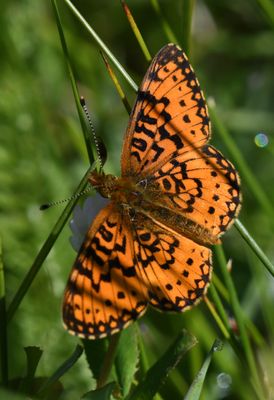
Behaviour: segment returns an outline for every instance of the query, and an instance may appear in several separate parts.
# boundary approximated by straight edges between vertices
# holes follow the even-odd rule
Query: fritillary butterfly
[[[140,87],[125,136],[121,159],[121,178],[93,171],[90,176],[90,182],[102,196],[111,199],[110,203],[101,210],[91,225],[74,264],[64,295],[63,312],[64,323],[69,332],[84,338],[95,339],[116,333],[141,316],[149,304],[162,311],[183,311],[198,303],[205,294],[210,281],[212,266],[210,245],[219,243],[219,238],[232,224],[240,209],[239,177],[234,167],[221,153],[208,143],[210,136],[210,124],[207,107],[196,76],[184,53],[173,43],[162,48],[152,61]]]

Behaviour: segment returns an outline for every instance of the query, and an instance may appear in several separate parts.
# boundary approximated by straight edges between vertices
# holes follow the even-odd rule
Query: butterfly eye
[[[147,187],[148,181],[147,177],[146,179],[143,179],[137,183],[137,185],[138,187],[143,189],[144,191]]]

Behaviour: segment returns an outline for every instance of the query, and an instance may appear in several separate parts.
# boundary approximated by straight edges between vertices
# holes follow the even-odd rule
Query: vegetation
[[[0,310],[1,381],[0,398],[9,399],[37,398],[66,399],[86,398],[91,399],[125,398],[130,399],[214,399],[273,399],[274,381],[273,258],[274,207],[273,118],[274,5],[270,0],[231,2],[180,0],[136,2],[128,0],[128,4],[138,28],[131,25],[119,1],[65,1],[52,2],[22,0],[3,3],[0,17],[1,31],[0,162],[1,191],[0,196],[1,221]],[[111,340],[81,341],[65,332],[61,322],[61,304],[64,287],[76,253],[68,241],[71,233],[67,222],[76,200],[71,200],[63,211],[61,206],[41,212],[38,206],[49,201],[65,198],[85,187],[86,175],[93,158],[84,118],[80,107],[78,93],[86,98],[96,131],[105,143],[108,156],[105,170],[118,175],[123,136],[128,120],[127,112],[109,75],[99,50],[103,51],[127,98],[124,103],[133,104],[136,86],[140,83],[150,59],[167,41],[179,44],[187,53],[194,67],[209,104],[213,128],[212,142],[236,165],[242,179],[243,205],[239,220],[224,238],[222,246],[216,246],[214,260],[214,277],[207,299],[194,309],[184,314],[163,314],[151,309],[135,324]],[[94,36],[94,32],[107,44],[108,52]]]

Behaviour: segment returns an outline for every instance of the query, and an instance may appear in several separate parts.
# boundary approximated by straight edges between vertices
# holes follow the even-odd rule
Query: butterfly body
[[[64,294],[63,313],[64,323],[69,332],[84,338],[96,339],[118,332],[143,314],[149,304],[161,311],[185,311],[200,301],[205,294],[211,278],[212,266],[210,245],[219,243],[221,235],[230,227],[239,212],[241,201],[238,175],[234,167],[221,153],[208,143],[210,136],[210,125],[207,107],[196,76],[184,53],[176,45],[170,44],[159,51],[153,60],[140,87],[126,133],[121,156],[121,178],[95,171],[91,173],[89,182],[102,196],[110,199],[109,204],[99,212],[90,227],[76,259]]]

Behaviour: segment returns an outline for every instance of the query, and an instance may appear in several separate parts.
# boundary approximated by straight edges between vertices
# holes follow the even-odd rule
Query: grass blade
[[[179,42],[176,37],[176,36],[170,26],[161,10],[158,0],[150,0],[151,4],[155,11],[162,25],[163,31],[165,32],[166,36],[170,42],[178,44]]]
[[[215,246],[215,250],[219,263],[224,280],[229,292],[231,304],[238,326],[241,342],[245,356],[247,364],[249,368],[251,375],[251,381],[253,385],[259,399],[263,399],[264,397],[262,390],[262,385],[260,381],[255,360],[245,325],[242,311],[233,281],[227,267],[227,264],[222,246],[218,245],[219,246]]]
[[[182,358],[184,354],[194,346],[197,342],[196,338],[184,330],[176,337],[176,339],[164,354],[163,356],[159,358],[157,362],[149,369],[144,378],[139,384],[131,395],[126,400],[151,400],[157,392],[159,388],[170,372],[179,362]]]
[[[188,56],[190,59],[191,43],[191,31],[192,17],[195,0],[183,0],[182,3],[182,47],[184,51]]]
[[[273,29],[274,27],[274,6],[273,1],[269,0],[257,0],[257,2],[259,5],[263,10],[266,17],[270,23]]]
[[[81,124],[82,130],[84,137],[90,164],[92,164],[96,158],[96,152],[95,148],[91,147],[91,143],[89,134],[83,113],[82,107],[80,103],[80,98],[72,66],[71,64],[68,50],[64,34],[61,20],[57,5],[56,0],[51,0],[55,16],[60,39],[64,56],[67,66],[69,74],[71,84],[78,113],[79,119]]]
[[[121,0],[122,6],[123,8],[129,23],[138,42],[147,61],[149,61],[151,60],[151,56],[143,38],[139,29],[129,8],[124,0]]]
[[[129,115],[131,112],[131,107],[123,90],[120,84],[116,75],[115,74],[103,52],[101,52],[102,57],[105,63],[107,70],[114,85],[124,105],[124,106],[128,113]]]
[[[128,82],[132,88],[136,91],[138,90],[138,87],[126,71],[118,61],[113,55],[112,53],[109,49],[96,33],[80,13],[74,6],[71,2],[70,0],[64,0],[66,4],[67,4],[74,14],[80,21],[82,24],[88,31],[97,43],[103,52],[106,53],[109,58],[116,66],[121,73]]]
[[[223,346],[222,342],[218,339],[216,339],[214,343],[200,370],[196,376],[189,389],[185,397],[184,396],[184,400],[199,400],[206,375],[207,372],[213,355],[215,351],[221,351]]]
[[[241,235],[260,260],[270,273],[273,277],[274,275],[274,266],[262,250],[258,245],[255,240],[251,237],[249,233],[243,225],[239,220],[235,220],[235,226]]]
[[[213,300],[214,304],[220,315],[227,331],[229,332],[230,331],[230,327],[228,317],[221,300],[219,295],[214,285],[214,283],[212,283],[209,288],[209,293],[211,296]]]
[[[10,321],[22,301],[30,286],[35,278],[47,256],[62,230],[65,224],[69,218],[72,210],[79,198],[73,196],[62,213],[42,247],[34,261],[31,267],[23,280],[19,288],[14,296],[8,309],[7,316],[7,320]],[[90,166],[82,180],[74,193],[81,193],[87,184],[90,173],[94,168],[94,166]]]
[[[206,296],[204,300],[208,308],[219,328],[223,334],[226,339],[230,339],[230,335],[229,331],[217,312],[215,308],[208,298]]]

